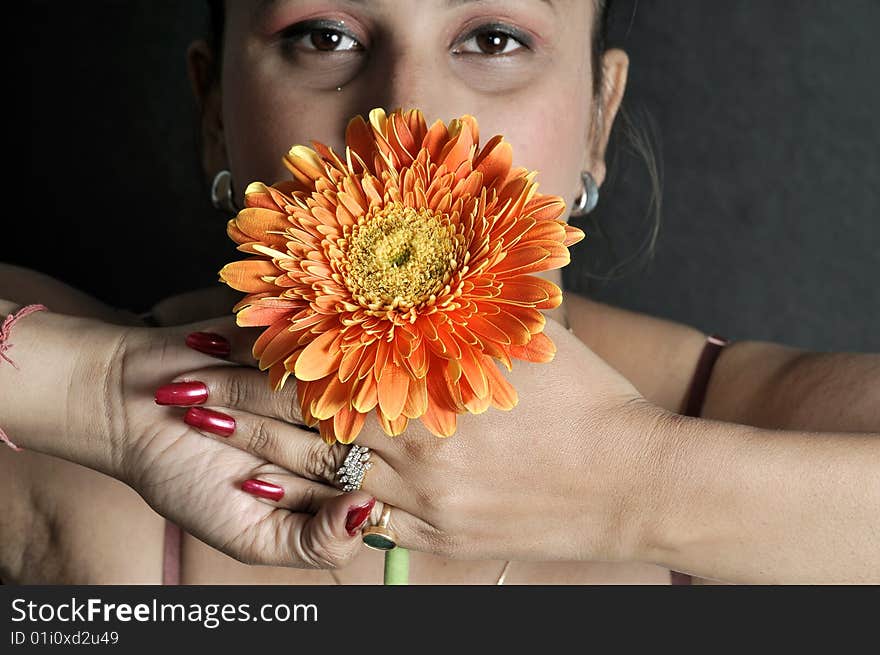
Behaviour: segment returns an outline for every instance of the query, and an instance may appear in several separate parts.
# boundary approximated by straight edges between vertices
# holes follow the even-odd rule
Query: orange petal
[[[233,306],[232,311],[236,313],[246,307],[255,303],[262,298],[274,296],[272,292],[260,292],[262,293],[249,294],[245,295],[242,299]]]
[[[570,246],[575,244],[585,238],[585,233],[579,228],[566,224],[565,227],[566,235],[563,244],[566,246]]]
[[[451,436],[455,433],[457,422],[457,413],[442,408],[433,403],[430,403],[428,409],[421,417],[421,421],[430,432],[438,437],[447,437]]]
[[[255,359],[259,360],[268,345],[278,334],[280,332],[290,326],[282,322],[269,327],[261,333],[254,343],[252,350],[252,354]]]
[[[273,301],[263,300],[242,309],[237,313],[236,324],[240,327],[255,327],[272,325],[279,321],[290,323],[287,319],[302,308],[284,299],[278,299]]]
[[[381,412],[390,420],[397,419],[402,412],[408,396],[409,375],[405,369],[389,361],[386,366],[381,378],[378,382],[378,399]]]
[[[322,438],[327,444],[331,445],[337,442],[334,425],[334,419],[328,419],[319,422],[319,431]]]
[[[298,181],[308,186],[313,186],[315,180],[326,176],[323,163],[319,155],[313,149],[300,145],[294,145],[284,157],[282,161]]]
[[[509,347],[509,351],[512,357],[538,363],[545,363],[553,360],[556,350],[556,348],[552,341],[542,333],[533,335],[530,343],[523,346],[513,346]]]
[[[360,433],[365,423],[366,414],[343,406],[333,417],[333,427],[335,435],[340,442],[345,444],[352,443]]]
[[[518,395],[516,391],[493,362],[489,362],[483,365],[488,378],[491,391],[491,403],[493,407],[502,410],[510,410],[518,404]]]
[[[348,150],[349,148],[361,158],[368,166],[372,164],[376,150],[375,142],[371,128],[362,117],[359,115],[351,119],[347,126],[345,140]],[[355,160],[355,172],[360,172],[360,167]]]
[[[245,188],[245,203],[246,207],[260,207],[271,210],[278,211],[280,208],[275,201],[273,195],[269,193],[269,187],[261,182],[252,182]]]
[[[339,378],[343,381],[348,381],[351,376],[356,373],[367,349],[362,345],[358,345],[350,348],[346,351],[341,360],[339,370]]]
[[[549,309],[558,306],[562,300],[562,293],[558,286],[546,279],[529,275],[522,275],[504,281],[501,292],[497,298],[514,304],[531,305],[544,309]]]
[[[528,241],[542,241],[546,240],[555,242],[561,244],[565,238],[565,224],[555,220],[547,221],[537,222],[528,229],[521,237],[521,243]]]
[[[377,342],[375,362],[373,368],[374,377],[376,377],[377,381],[380,380],[384,373],[386,368],[386,362],[388,361],[391,350],[391,344],[383,338]]]
[[[483,148],[480,154],[475,160],[474,165],[475,169],[483,173],[485,183],[488,187],[497,181],[502,184],[506,179],[512,164],[512,146],[503,139],[502,135],[495,135]]]
[[[378,407],[376,411],[379,422],[382,428],[388,436],[397,436],[403,433],[408,425],[408,418],[402,414],[393,420],[386,418]]]
[[[447,127],[443,121],[438,119],[432,125],[426,134],[422,142],[422,147],[427,149],[432,161],[437,162],[439,158],[440,154],[448,139],[448,134]]]
[[[489,392],[487,378],[482,366],[482,362],[477,357],[478,353],[472,348],[465,348],[462,353],[462,357],[459,361],[464,376],[467,380],[476,396],[480,398],[485,398]]]
[[[412,377],[417,378],[424,378],[428,372],[428,349],[423,338],[413,350],[408,359],[405,360],[405,364],[410,372]]]
[[[344,406],[348,406],[349,402],[350,389],[349,385],[340,381],[336,375],[332,375],[329,382],[321,395],[313,400],[310,406],[311,413],[317,419],[322,420],[331,418]]]
[[[275,285],[262,279],[264,277],[276,278],[280,271],[271,261],[262,258],[258,259],[251,259],[233,262],[226,265],[219,272],[220,279],[234,289],[250,293],[269,291],[276,289]]]
[[[407,397],[402,413],[410,419],[414,419],[423,415],[427,409],[428,405],[427,383],[424,377],[420,378],[410,378]]]
[[[531,307],[525,307],[514,305],[504,305],[502,312],[516,319],[520,324],[525,326],[532,336],[542,331],[546,323],[546,318],[541,312]],[[522,342],[515,345],[524,345]]]
[[[277,362],[271,366],[269,372],[269,379],[270,387],[275,392],[282,390],[285,383],[290,374],[290,373],[286,368],[284,362]]]
[[[296,363],[295,374],[298,379],[306,381],[317,380],[337,370],[341,359],[342,353],[337,341],[340,336],[340,330],[337,328],[326,331],[310,342],[306,347]]]
[[[449,331],[450,325],[448,323],[437,327],[437,336],[443,350],[444,355],[452,359],[459,359],[461,356],[461,351],[458,342]]]
[[[512,345],[524,345],[528,343],[532,334],[528,326],[512,314],[505,310],[509,307],[505,306],[496,313],[492,314],[485,313],[481,315],[486,321],[491,323],[507,334]]]
[[[259,366],[260,370],[265,370],[274,364],[290,356],[300,348],[298,341],[298,335],[287,328],[277,333],[266,345],[259,359]]]
[[[444,164],[449,171],[456,171],[461,164],[469,160],[471,149],[474,144],[472,134],[470,129],[461,129],[457,137],[447,143],[440,155],[439,163]],[[461,175],[463,177],[465,173]]]
[[[296,396],[300,406],[301,415],[305,424],[310,427],[314,427],[319,423],[311,414],[306,399],[309,389],[313,383],[305,382],[298,380],[294,378],[296,383]]]
[[[263,208],[243,208],[233,220],[235,225],[239,230],[257,240],[265,241],[266,236],[273,237],[278,236],[284,238],[280,235],[267,235],[267,231],[284,231],[292,225],[284,213]]]
[[[254,238],[242,232],[235,224],[235,219],[230,219],[227,224],[227,234],[236,244],[246,244],[253,241]]]
[[[511,341],[510,337],[507,332],[480,316],[476,314],[467,319],[467,327],[480,336],[505,345],[509,345]]]
[[[375,408],[378,403],[378,387],[373,375],[367,375],[357,381],[354,388],[351,401],[353,408],[362,413],[366,413]]]
[[[539,271],[547,270],[548,266],[542,266],[542,262],[550,257],[550,253],[546,249],[536,246],[523,246],[515,250],[509,251],[503,260],[492,268],[491,272],[497,275],[517,275]]]
[[[566,205],[563,199],[559,196],[536,194],[523,208],[522,215],[531,217],[540,222],[547,221],[552,221],[560,218],[564,213]]]
[[[460,386],[462,397],[462,401],[466,409],[473,414],[479,414],[485,412],[488,408],[491,402],[491,394],[489,393],[482,397],[478,397],[474,392],[466,378],[463,378],[460,382]]]

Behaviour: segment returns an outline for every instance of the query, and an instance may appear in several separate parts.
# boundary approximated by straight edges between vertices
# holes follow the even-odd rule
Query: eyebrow
[[[484,0],[445,0],[447,6],[457,6],[479,2]],[[555,11],[555,5],[553,0],[541,0],[541,2],[551,8]]]
[[[281,4],[286,0],[260,0],[254,12],[256,15],[260,15],[271,10],[277,5]],[[454,7],[469,4],[478,3],[485,0],[445,0],[446,7]],[[541,0],[541,2],[549,7],[555,12],[556,8],[554,0]],[[370,0],[347,0],[355,4],[370,4]]]

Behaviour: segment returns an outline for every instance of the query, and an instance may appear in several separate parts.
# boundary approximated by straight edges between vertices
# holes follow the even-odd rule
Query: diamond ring
[[[353,445],[347,455],[342,466],[337,472],[339,483],[343,485],[343,492],[356,491],[360,489],[362,484],[365,473],[372,467],[372,463],[368,461],[370,457],[369,448],[357,445]]]

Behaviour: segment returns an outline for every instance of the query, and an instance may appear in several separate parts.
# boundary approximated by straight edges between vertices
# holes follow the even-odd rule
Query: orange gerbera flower
[[[498,134],[480,148],[477,121],[470,115],[428,127],[420,110],[386,112],[374,108],[367,123],[359,115],[347,124],[345,159],[321,143],[294,146],[283,160],[295,179],[268,186],[256,181],[246,189],[246,206],[228,225],[228,234],[251,258],[226,265],[219,273],[222,281],[248,295],[235,306],[239,326],[269,326],[254,343],[253,354],[277,391],[294,375],[303,418],[329,442],[352,443],[373,409],[387,435],[402,434],[409,420],[419,418],[435,436],[453,435],[459,413],[482,413],[490,405],[507,411],[517,404],[517,394],[495,364],[496,358],[510,371],[514,358],[543,363],[552,359],[556,348],[542,332],[546,320],[540,310],[559,306],[562,292],[555,284],[531,274],[565,266],[570,260],[568,247],[584,237],[584,233],[560,220],[566,206],[560,197],[536,194],[535,172],[512,167],[512,147]]]

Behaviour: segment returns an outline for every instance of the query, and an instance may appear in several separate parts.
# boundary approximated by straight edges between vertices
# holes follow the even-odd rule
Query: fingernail
[[[256,479],[250,479],[241,484],[241,489],[244,491],[258,497],[269,499],[274,501],[278,501],[283,497],[284,493],[283,489],[277,485]]]
[[[221,357],[225,357],[229,356],[231,349],[230,343],[222,336],[214,333],[204,332],[194,332],[186,336],[186,345],[195,350],[212,356]]]
[[[361,505],[351,507],[348,512],[346,518],[346,530],[350,536],[354,536],[363,525],[369,517],[377,499],[371,498],[369,501]]]
[[[191,407],[187,411],[184,417],[184,422],[192,426],[217,435],[227,437],[233,434],[236,425],[234,418],[225,414],[212,410],[195,407]]]
[[[157,389],[155,396],[155,403],[161,405],[177,405],[184,406],[204,404],[208,397],[208,388],[203,382],[195,381],[181,382],[165,385]]]

